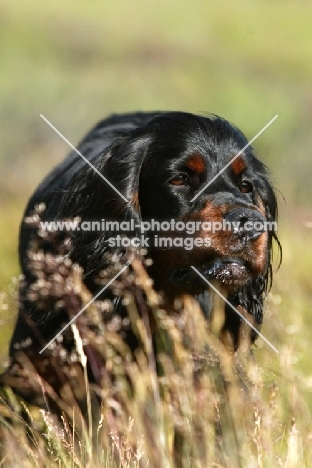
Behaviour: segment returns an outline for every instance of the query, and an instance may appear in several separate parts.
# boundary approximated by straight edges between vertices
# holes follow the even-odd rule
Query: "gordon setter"
[[[182,112],[155,112],[114,115],[100,122],[78,145],[79,154],[73,152],[45,178],[30,200],[24,216],[29,217],[37,204],[46,204],[41,220],[48,221],[79,218],[81,222],[104,221],[133,223],[134,231],[127,232],[110,229],[97,231],[77,229],[69,233],[71,240],[70,259],[83,268],[83,280],[88,290],[95,296],[100,289],[97,279],[113,260],[115,255],[128,249],[123,244],[117,245],[116,240],[146,236],[146,255],[153,260],[148,269],[156,291],[161,291],[169,304],[181,295],[189,294],[198,301],[208,320],[211,312],[210,287],[191,266],[196,268],[208,281],[219,283],[234,307],[240,307],[257,327],[262,323],[264,296],[271,282],[271,254],[274,237],[278,242],[275,229],[265,229],[265,222],[276,222],[277,202],[266,168],[255,156],[243,133],[224,119],[216,116],[205,117]],[[67,309],[55,306],[43,307],[41,301],[34,301],[29,293],[35,278],[27,256],[34,234],[34,228],[22,222],[19,252],[23,276],[20,295],[20,311],[10,347],[10,356],[14,358],[21,342],[30,342],[38,351],[51,340],[69,318]],[[234,349],[238,344],[242,319],[226,304],[223,329],[231,335]],[[52,252],[57,252],[57,243],[49,247]],[[116,311],[120,312],[120,302],[116,301]],[[146,227],[150,223],[151,228],[144,233],[142,228]],[[166,239],[165,245],[160,244],[161,236]],[[190,228],[182,231],[181,226]]]

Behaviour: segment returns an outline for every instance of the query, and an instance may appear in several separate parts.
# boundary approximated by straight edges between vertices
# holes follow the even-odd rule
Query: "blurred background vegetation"
[[[235,123],[251,139],[275,114],[280,116],[254,144],[258,155],[270,169],[280,204],[279,230],[284,253],[283,265],[277,272],[268,307],[263,332],[281,352],[284,374],[279,384],[291,387],[290,395],[304,408],[312,404],[312,372],[310,359],[312,331],[312,245],[311,155],[312,141],[312,52],[312,1],[222,0],[216,3],[205,0],[95,0],[91,2],[76,0],[46,2],[16,0],[2,2],[0,6],[0,51],[1,61],[0,84],[0,211],[0,256],[1,360],[4,360],[16,308],[17,277],[19,273],[17,250],[19,224],[27,199],[47,172],[70,151],[66,144],[40,117],[41,112],[75,145],[98,119],[111,113],[138,110],[183,110],[193,112],[218,114]],[[276,357],[258,339],[257,359],[262,359],[269,379],[281,371]],[[306,418],[307,429],[312,434],[311,419]]]

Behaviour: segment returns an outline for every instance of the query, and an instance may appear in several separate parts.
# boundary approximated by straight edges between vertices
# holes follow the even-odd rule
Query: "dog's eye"
[[[253,190],[253,183],[248,180],[243,180],[240,184],[240,191],[243,193],[251,193]]]
[[[172,185],[179,186],[187,185],[189,184],[189,180],[186,174],[180,174],[175,176],[168,182]]]

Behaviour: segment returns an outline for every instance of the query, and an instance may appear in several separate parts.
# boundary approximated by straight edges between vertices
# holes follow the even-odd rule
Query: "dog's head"
[[[116,192],[91,169],[84,170],[76,177],[63,204],[62,216],[79,216],[83,219],[107,219],[120,221],[134,219],[137,227],[142,222],[151,223],[151,229],[146,232],[149,242],[149,254],[153,260],[151,272],[157,288],[163,290],[170,298],[185,293],[198,295],[209,288],[191,267],[195,266],[207,279],[219,281],[228,291],[233,303],[242,305],[260,324],[262,320],[262,296],[270,282],[272,241],[276,236],[277,203],[265,166],[256,158],[244,135],[235,127],[219,117],[208,118],[177,112],[160,114],[145,125],[117,138],[111,147],[97,158],[96,167],[129,202],[124,201]],[[105,256],[109,249],[107,239],[112,233],[80,233],[74,236],[73,258],[84,267],[87,274],[105,267]]]

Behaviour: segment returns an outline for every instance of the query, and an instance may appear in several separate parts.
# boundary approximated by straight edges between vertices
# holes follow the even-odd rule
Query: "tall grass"
[[[112,313],[112,305],[109,300],[96,301],[75,322],[42,356],[33,350],[31,343],[26,343],[17,357],[15,367],[4,375],[0,411],[0,426],[2,466],[50,467],[107,467],[112,468],[161,467],[264,467],[281,466],[290,468],[309,465],[312,452],[307,443],[310,437],[303,415],[307,410],[295,389],[299,383],[288,372],[293,355],[290,347],[284,347],[275,363],[274,375],[268,360],[259,365],[250,350],[249,331],[244,329],[237,353],[219,339],[224,311],[222,303],[215,299],[212,323],[207,323],[197,302],[186,295],[169,311],[163,298],[154,291],[141,258],[132,261],[132,267],[113,283],[113,293],[119,295],[128,312],[124,319]],[[33,287],[34,299],[47,301],[50,308],[52,298],[59,307],[66,305],[73,317],[92,297],[81,281],[81,271],[62,256],[54,258],[37,249],[29,254],[38,272],[41,288]],[[100,278],[105,285],[116,273],[118,262]],[[131,349],[125,337],[133,334],[139,346]]]

